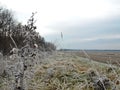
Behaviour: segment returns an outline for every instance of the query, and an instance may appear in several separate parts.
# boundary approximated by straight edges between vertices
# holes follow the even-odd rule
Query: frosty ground
[[[120,90],[120,75],[119,77],[120,72],[120,68],[112,65],[110,64],[106,64],[94,61],[87,58],[82,58],[78,53],[69,51],[70,52],[56,51],[58,52],[54,52],[54,54],[49,56],[50,57],[46,58],[45,59],[46,62],[41,64],[41,65],[36,66],[35,72],[33,77],[30,82],[28,88],[28,90]]]

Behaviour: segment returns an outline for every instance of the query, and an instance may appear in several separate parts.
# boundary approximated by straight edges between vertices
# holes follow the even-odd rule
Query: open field
[[[57,51],[50,54],[52,55],[46,54],[48,56],[44,58],[39,59],[41,58],[33,59],[31,58],[33,62],[32,63],[36,61],[39,63],[31,66],[33,67],[28,67],[28,70],[25,71],[24,84],[25,90],[120,90],[120,68],[111,64],[107,64],[99,62],[94,61],[90,59],[81,57],[82,54],[79,54],[82,52],[70,51]],[[8,77],[10,78],[1,76],[0,79],[0,90],[15,90],[11,88],[11,83],[13,87],[15,84],[14,76]],[[28,60],[31,60],[28,58],[27,56]],[[17,57],[16,60],[18,59]],[[41,61],[40,63],[38,62]],[[9,72],[11,72],[10,70]]]
[[[69,52],[58,52],[48,58],[47,59],[48,62],[46,64],[42,64],[39,66],[35,68],[37,68],[35,72],[34,76],[29,84],[29,90],[120,90],[120,78],[119,76],[120,72],[120,68],[113,66],[110,64],[106,64],[90,60],[86,58],[82,58],[78,52],[73,52],[67,51]]]
[[[88,55],[89,57],[86,56],[83,51],[79,51],[75,52],[77,55],[82,57],[89,58],[96,61],[107,63],[111,63],[117,65],[119,65],[120,61],[120,51],[111,51],[113,50],[109,51],[105,51],[97,50],[99,51],[94,51],[90,50],[92,51],[85,51]]]

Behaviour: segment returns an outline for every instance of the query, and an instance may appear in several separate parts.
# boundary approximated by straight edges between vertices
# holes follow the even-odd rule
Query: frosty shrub
[[[3,43],[1,44],[0,45],[0,51],[4,52],[3,53],[3,55],[7,55],[10,51],[12,48],[16,47],[20,49],[26,45],[26,43],[27,41],[31,48],[34,48],[34,44],[37,44],[38,45],[38,49],[42,51],[46,51],[55,50],[56,48],[54,44],[49,42],[46,42],[43,36],[42,38],[37,31],[36,33],[37,26],[36,28],[35,24],[36,20],[34,18],[35,13],[32,13],[32,15],[28,21],[26,25],[24,25],[21,23],[20,23],[14,19],[14,15],[13,15],[12,11],[9,10],[4,8],[0,7],[0,43]],[[15,43],[13,41],[14,39]],[[15,44],[16,42],[16,46]],[[49,45],[49,49],[48,47]]]
[[[1,64],[0,72],[0,76],[3,76],[3,73],[5,78],[4,82],[1,87],[3,86],[5,90],[26,90],[28,85],[29,80],[34,74],[34,67],[37,65],[42,63],[41,57],[42,58],[43,58],[49,55],[46,54],[47,51],[51,51],[50,52],[56,49],[54,44],[50,43],[45,41],[43,37],[40,36],[38,32],[36,32],[37,27],[35,26],[35,22],[36,22],[34,18],[35,13],[32,13],[32,15],[28,21],[26,25],[22,25],[21,23],[15,23],[13,27],[11,25],[9,28],[5,27],[0,27],[0,43],[3,43],[2,45],[0,44],[0,51],[4,52],[0,54],[0,66]],[[1,20],[1,16],[0,18]],[[11,18],[13,18],[12,16]],[[3,29],[5,28],[5,30]],[[4,56],[4,60],[3,58]]]

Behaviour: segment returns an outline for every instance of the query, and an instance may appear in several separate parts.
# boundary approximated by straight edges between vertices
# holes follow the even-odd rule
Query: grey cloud
[[[120,42],[117,40],[120,40],[120,17],[118,16],[116,17],[114,17],[110,19],[95,21],[90,22],[85,24],[81,24],[80,21],[74,22],[74,25],[69,23],[62,23],[64,24],[60,23],[59,25],[59,23],[52,26],[46,27],[48,28],[52,28],[50,29],[57,30],[58,32],[58,34],[52,35],[52,37],[50,36],[45,37],[47,38],[51,38],[53,39],[58,38],[59,41],[60,39],[60,32],[63,32],[64,41],[63,44],[64,42],[64,47],[67,48],[96,48],[100,49],[107,48],[116,48],[114,49],[119,48],[120,50],[120,47],[117,46],[120,45]],[[106,42],[110,41],[109,42],[109,43]],[[109,47],[106,46],[108,45]],[[101,47],[100,45],[101,43]],[[115,41],[117,42],[114,42]]]

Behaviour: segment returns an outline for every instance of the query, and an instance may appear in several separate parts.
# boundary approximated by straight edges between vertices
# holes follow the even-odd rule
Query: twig
[[[11,35],[10,36],[10,37],[16,48],[18,48],[17,45]]]

